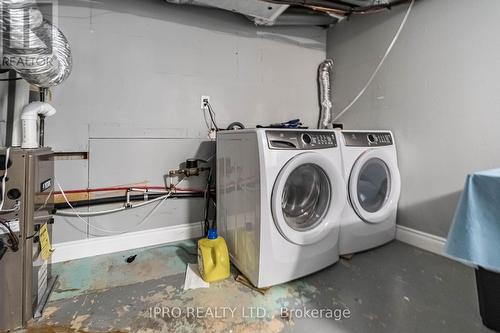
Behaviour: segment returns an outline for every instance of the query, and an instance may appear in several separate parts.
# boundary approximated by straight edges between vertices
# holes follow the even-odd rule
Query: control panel
[[[331,131],[291,131],[269,130],[266,133],[269,149],[286,149],[307,150],[318,149],[333,148],[337,147],[337,142],[335,132]]]
[[[386,146],[393,145],[393,140],[392,136],[390,132],[361,132],[343,131],[342,134],[344,138],[345,144],[347,146],[372,147],[370,146]]]

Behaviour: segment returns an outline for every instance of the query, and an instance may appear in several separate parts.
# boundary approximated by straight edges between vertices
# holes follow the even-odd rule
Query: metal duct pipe
[[[258,18],[248,17],[249,19],[259,26],[329,26],[337,23],[339,19],[321,12],[305,8],[290,7],[286,11],[273,21],[269,21],[257,19]]]
[[[23,79],[36,86],[44,88],[55,86],[63,82],[71,74],[72,62],[71,53],[68,41],[60,30],[45,19],[34,0],[1,0],[1,9],[0,24],[3,34],[3,58],[7,65],[18,73]]]
[[[241,14],[245,16],[258,26],[328,26],[337,23],[339,19],[330,15],[304,7],[289,7],[289,5],[280,5],[262,0],[166,0],[166,2],[181,5],[187,5],[217,8],[232,12]]]
[[[333,107],[331,97],[331,85],[330,80],[333,67],[333,60],[329,59],[325,59],[319,66],[318,71],[318,80],[320,112],[319,120],[318,124],[318,128],[325,129],[332,128],[333,115],[332,112]]]

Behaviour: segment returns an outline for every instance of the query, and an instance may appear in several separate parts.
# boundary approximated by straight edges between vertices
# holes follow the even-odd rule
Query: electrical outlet
[[[200,104],[202,111],[207,105],[207,103],[210,103],[210,96],[204,95],[202,95],[200,100]]]
[[[216,138],[216,134],[217,134],[216,130],[213,129],[209,131],[207,137],[207,138],[211,140],[215,140]]]

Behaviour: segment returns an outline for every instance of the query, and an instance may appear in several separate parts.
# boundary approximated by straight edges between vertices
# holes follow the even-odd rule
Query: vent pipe
[[[55,108],[49,104],[44,102],[33,102],[25,106],[21,115],[22,129],[22,143],[21,148],[25,149],[38,148],[40,145],[39,138],[37,135],[37,121],[39,117],[45,118],[54,115],[56,112]],[[43,131],[43,127],[41,127],[39,131]]]
[[[330,83],[332,68],[333,70],[333,60],[329,59],[325,59],[319,66],[318,71],[318,83],[319,95],[320,113],[319,117],[318,128],[323,129],[333,128],[333,116],[332,112],[333,108],[331,97],[331,81]]]

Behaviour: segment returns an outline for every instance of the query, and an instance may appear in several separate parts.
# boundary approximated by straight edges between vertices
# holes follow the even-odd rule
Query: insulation
[[[333,61],[330,59],[325,59],[320,65],[318,69],[318,78],[319,94],[320,114],[319,119],[318,128],[323,129],[332,128],[332,124],[333,118],[332,111],[333,107],[331,97],[331,85],[330,81],[331,77],[331,72],[333,68]]]

